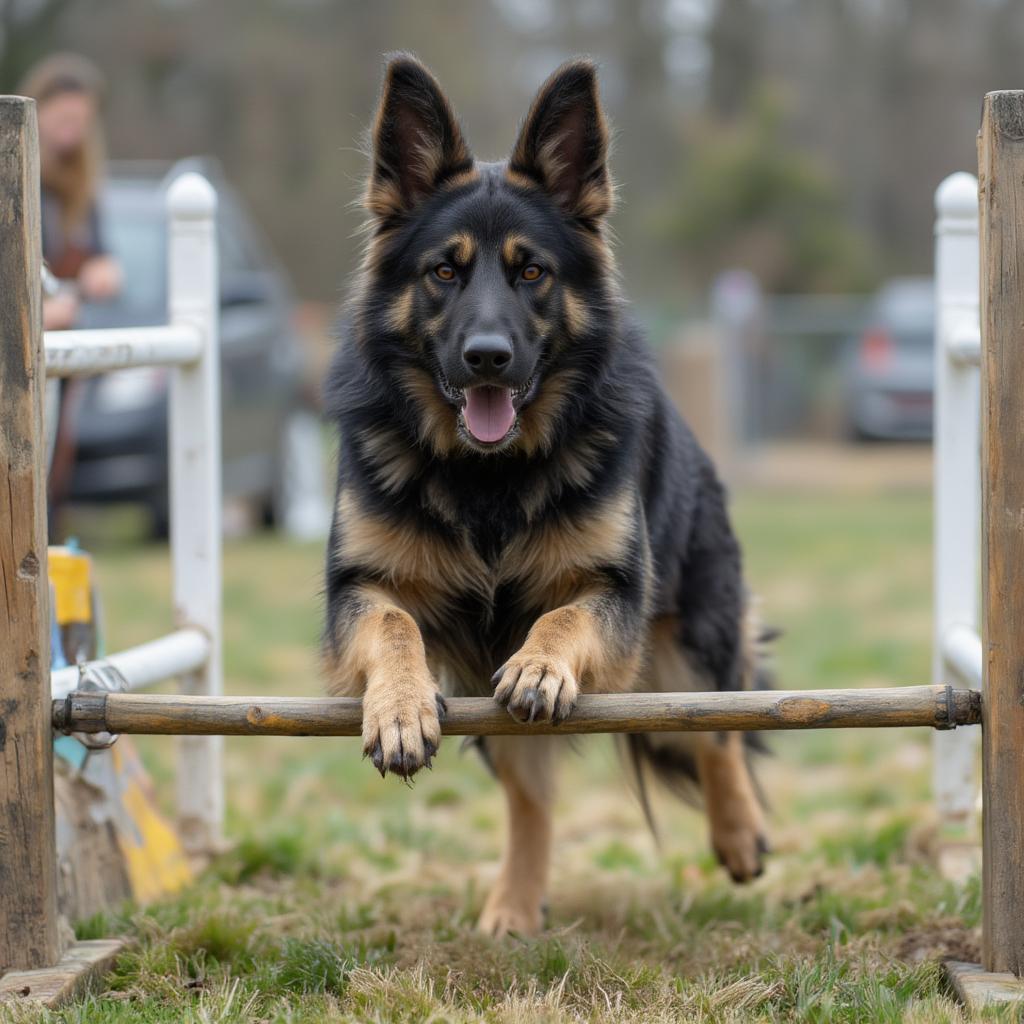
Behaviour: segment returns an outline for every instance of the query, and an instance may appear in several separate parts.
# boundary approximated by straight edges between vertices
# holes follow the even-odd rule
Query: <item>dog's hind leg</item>
[[[750,768],[744,735],[736,732],[696,733],[646,734],[627,738],[638,773],[645,763],[672,789],[703,803],[708,817],[711,847],[734,881],[743,882],[762,874],[762,858],[768,848],[764,817]],[[718,688],[703,669],[698,668],[692,655],[680,644],[676,621],[670,618],[656,621],[651,628],[647,683],[652,689],[664,692],[713,690]],[[753,679],[744,679],[744,685],[752,685]]]
[[[696,753],[697,772],[709,820],[711,844],[716,856],[735,882],[744,882],[760,875],[763,870],[762,857],[768,850],[764,820],[746,756],[742,734],[735,732],[720,732],[712,734],[699,734]]]
[[[504,787],[508,813],[508,829],[503,860],[497,881],[486,901],[479,922],[480,930],[498,936],[513,933],[523,935],[535,934],[542,928],[549,873],[552,829],[551,806],[554,797],[555,741],[552,737],[518,737],[490,736],[482,744],[484,757]]]

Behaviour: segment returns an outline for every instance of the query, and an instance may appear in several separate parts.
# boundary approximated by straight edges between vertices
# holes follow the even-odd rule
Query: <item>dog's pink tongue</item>
[[[463,412],[466,424],[473,437],[484,443],[493,443],[502,440],[512,427],[515,417],[511,389],[492,386],[478,386],[466,389],[466,401]]]

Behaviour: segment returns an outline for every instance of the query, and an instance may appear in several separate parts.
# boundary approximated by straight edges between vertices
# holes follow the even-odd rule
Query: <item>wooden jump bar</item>
[[[518,723],[490,698],[451,698],[443,730],[448,735],[566,734],[619,732],[764,730],[920,726],[944,729],[981,722],[981,692],[939,685],[896,688],[735,692],[604,694],[581,696],[573,714],[565,723]],[[77,692],[53,703],[53,727],[62,732],[169,735],[357,736],[361,730],[361,700],[354,698],[222,697],[117,693]]]

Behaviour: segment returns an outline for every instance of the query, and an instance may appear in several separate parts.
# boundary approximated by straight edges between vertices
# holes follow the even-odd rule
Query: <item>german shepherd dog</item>
[[[379,772],[408,778],[430,762],[441,742],[445,695],[490,695],[517,720],[566,720],[581,692],[731,690],[758,686],[762,658],[721,485],[710,461],[666,396],[647,348],[619,294],[605,223],[613,204],[608,135],[592,63],[575,59],[554,72],[532,104],[507,163],[475,163],[451,107],[429,70],[409,55],[390,59],[372,135],[372,166],[364,198],[369,220],[366,258],[351,298],[327,389],[328,414],[341,435],[337,491],[326,569],[325,670],[331,693],[363,697],[363,748]],[[549,868],[555,750],[565,739],[548,736],[483,737],[480,751],[506,791],[509,825],[504,861],[479,923],[486,932],[530,934],[541,929]],[[626,736],[642,794],[645,765],[670,782],[691,783],[707,808],[713,850],[737,882],[759,875],[766,846],[762,812],[740,733]]]

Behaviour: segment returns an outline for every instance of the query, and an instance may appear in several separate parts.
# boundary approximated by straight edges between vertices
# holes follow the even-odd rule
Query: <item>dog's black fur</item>
[[[392,59],[373,136],[373,165],[365,203],[371,212],[367,258],[353,294],[327,389],[327,407],[341,437],[337,506],[327,560],[326,664],[335,692],[396,695],[375,680],[378,639],[363,629],[374,609],[395,606],[422,636],[428,665],[451,694],[495,694],[517,718],[570,715],[577,689],[736,689],[756,685],[761,666],[745,623],[750,611],[723,489],[709,460],[665,393],[645,342],[620,296],[604,223],[614,198],[607,163],[608,138],[591,63],[575,60],[555,73],[538,95],[507,164],[475,164],[435,79],[412,57]],[[429,760],[439,738],[427,722],[420,742],[407,721],[387,736],[386,718],[363,731],[376,767],[408,776]],[[658,769],[699,776],[693,741],[636,736],[632,752]],[[500,440],[480,441],[463,406],[475,387],[515,417]],[[670,638],[688,678],[651,680],[655,627]],[[501,350],[492,362],[474,366],[466,349],[479,338]]]

